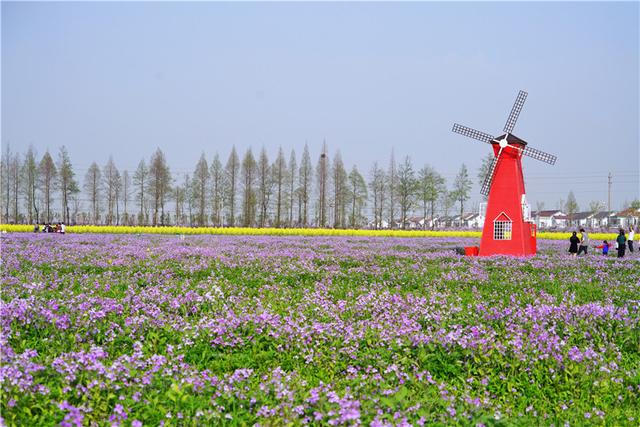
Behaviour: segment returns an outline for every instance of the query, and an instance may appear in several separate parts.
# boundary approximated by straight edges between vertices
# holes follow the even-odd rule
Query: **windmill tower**
[[[530,216],[530,209],[527,202],[521,160],[523,155],[554,165],[556,160],[556,156],[528,147],[527,142],[511,134],[528,93],[520,90],[503,130],[504,134],[497,137],[457,124],[453,125],[453,132],[490,144],[495,156],[482,185],[481,193],[488,197],[485,219],[479,251],[480,256],[499,255],[527,256],[536,254],[536,227]]]

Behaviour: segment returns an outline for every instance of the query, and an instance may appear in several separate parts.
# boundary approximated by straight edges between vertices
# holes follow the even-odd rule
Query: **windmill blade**
[[[522,150],[522,154],[535,159],[545,162],[549,164],[554,165],[557,159],[557,157],[539,150],[527,146]]]
[[[521,90],[519,93],[513,106],[510,114],[504,128],[504,132],[508,133],[512,132],[517,120],[520,113],[522,109],[527,96],[527,92]]]
[[[489,196],[489,190],[490,190],[493,179],[502,150],[502,147],[498,153],[498,154],[493,160],[486,176],[485,177],[480,193],[485,196]]]
[[[492,135],[464,126],[454,123],[452,131],[474,139],[487,143],[495,139]]]

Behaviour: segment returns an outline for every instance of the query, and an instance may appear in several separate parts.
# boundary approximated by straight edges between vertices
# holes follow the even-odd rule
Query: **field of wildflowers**
[[[5,425],[167,425],[539,425],[638,425],[640,408],[640,264],[638,256],[620,259],[592,254],[581,259],[567,256],[565,242],[540,241],[540,254],[532,259],[458,257],[453,248],[478,241],[461,238],[418,238],[267,236],[58,234],[2,234],[2,277],[0,354],[1,416]]]

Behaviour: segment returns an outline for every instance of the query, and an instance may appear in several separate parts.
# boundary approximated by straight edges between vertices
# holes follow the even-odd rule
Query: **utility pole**
[[[608,177],[608,205],[607,209],[610,213],[611,209],[611,192],[612,180],[612,176],[611,172],[609,172]]]

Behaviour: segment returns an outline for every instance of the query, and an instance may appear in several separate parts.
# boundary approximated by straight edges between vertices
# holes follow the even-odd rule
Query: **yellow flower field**
[[[269,235],[284,236],[289,235],[312,236],[369,236],[392,237],[461,237],[480,238],[481,232],[477,231],[459,231],[455,230],[443,231],[419,230],[380,230],[346,229],[291,228],[255,228],[233,227],[189,227],[169,226],[163,227],[141,226],[104,226],[85,225],[81,226],[66,226],[67,233],[99,233],[122,234],[180,234],[189,235],[206,234],[229,235]],[[549,240],[567,240],[571,236],[571,232],[538,232],[538,238]],[[0,232],[33,232],[33,225],[18,225],[0,224]],[[595,241],[606,240],[615,240],[616,233],[591,233],[590,238]]]

